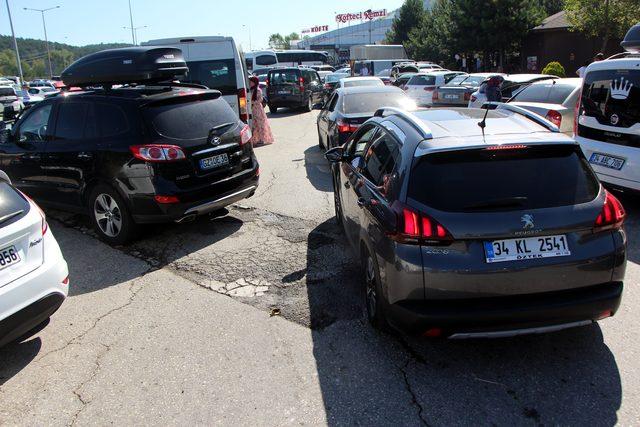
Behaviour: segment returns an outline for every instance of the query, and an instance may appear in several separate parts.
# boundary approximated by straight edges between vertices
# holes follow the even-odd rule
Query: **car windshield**
[[[349,76],[348,74],[338,73],[334,74],[327,75],[325,81],[328,83],[332,83],[337,82],[340,80]]]
[[[577,85],[549,82],[551,83],[544,83],[534,84],[524,88],[512,98],[512,101],[525,102],[531,102],[557,104],[563,104],[572,92],[576,89]]]
[[[458,75],[451,80],[448,84],[444,85],[444,87],[456,86],[479,87],[486,77],[476,76]]]
[[[468,211],[490,200],[520,200],[519,205],[511,209],[534,209],[574,205],[594,200],[599,191],[599,183],[586,160],[580,152],[580,148],[573,145],[535,146],[520,150],[465,150],[431,154],[421,157],[412,169],[408,192],[409,197],[419,202],[439,210],[454,212]]]
[[[56,89],[49,87],[42,87],[42,89],[40,89],[44,92],[55,92],[56,90]]]
[[[0,87],[0,96],[14,96],[15,94],[14,89],[13,89],[9,87]]]
[[[346,114],[354,114],[373,113],[381,107],[397,107],[409,110],[415,109],[415,103],[403,93],[375,92],[370,93],[358,93],[346,95],[344,98],[342,111]]]
[[[372,86],[384,86],[384,83],[379,79],[356,79],[352,80],[346,80],[343,82],[343,86],[347,88],[349,87]]]

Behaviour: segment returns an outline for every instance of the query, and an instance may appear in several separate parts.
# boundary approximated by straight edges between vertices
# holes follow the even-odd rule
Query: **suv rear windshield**
[[[586,75],[582,92],[582,114],[588,116],[596,118],[600,124],[609,126],[630,127],[640,122],[640,70],[606,70],[590,72]],[[618,116],[617,120],[611,118],[614,114]],[[614,89],[612,93],[612,84]]]
[[[299,78],[301,74],[300,70],[288,69],[284,70],[271,71],[269,74],[269,80],[271,85],[290,83],[297,83]]]
[[[524,102],[531,102],[557,104],[563,104],[567,99],[571,93],[575,90],[577,86],[568,84],[558,83],[550,83],[540,83],[531,85],[525,88],[514,96],[513,101]]]
[[[416,75],[411,78],[407,84],[408,85],[427,86],[427,85],[431,86],[436,84],[436,77],[434,76],[422,76]]]
[[[553,145],[514,150],[469,150],[438,153],[423,156],[414,164],[409,183],[408,196],[421,203],[439,210],[453,212],[535,209],[567,206],[593,201],[599,192],[599,183],[578,147],[566,145]]]
[[[186,63],[190,71],[182,81],[200,84],[219,91],[224,95],[237,95],[238,92],[235,63],[234,59],[225,59],[221,60],[193,61]]]
[[[15,93],[13,88],[3,87],[5,88],[0,87],[0,96],[15,96]]]
[[[7,183],[3,181],[0,181],[0,228],[8,225],[23,217],[29,210],[29,203],[15,190]]]
[[[234,112],[222,98],[201,101],[176,103],[154,106],[145,110],[145,116],[147,120],[159,134],[167,138],[179,140],[190,140],[207,138],[211,129],[226,123],[237,123],[238,119]]]
[[[373,92],[375,93],[358,93],[350,95],[346,95],[344,98],[342,111],[346,114],[373,113],[380,108],[384,106],[391,107],[399,107],[405,109],[411,109],[412,105],[412,101],[403,93]]]

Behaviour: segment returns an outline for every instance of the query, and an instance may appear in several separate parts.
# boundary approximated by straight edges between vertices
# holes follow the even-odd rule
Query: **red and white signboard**
[[[356,20],[372,20],[388,16],[387,15],[387,9],[377,10],[372,10],[370,9],[368,10],[356,13],[348,13],[340,14],[336,15],[336,22],[341,23],[347,23]]]
[[[321,26],[316,26],[306,29],[302,30],[302,34],[315,33],[317,33],[329,31],[329,26],[327,25],[319,25]]]

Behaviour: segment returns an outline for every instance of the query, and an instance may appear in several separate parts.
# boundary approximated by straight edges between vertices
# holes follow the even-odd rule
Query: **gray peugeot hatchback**
[[[553,123],[521,108],[505,104],[493,104],[484,109],[433,109],[411,113],[392,108],[381,109],[344,144],[325,153],[333,168],[336,217],[362,262],[366,287],[365,300],[369,320],[377,327],[391,326],[424,336],[458,338],[499,337],[548,332],[592,323],[613,315],[620,305],[626,264],[626,237],[623,226],[625,212],[619,201],[602,187],[576,142],[560,133]]]

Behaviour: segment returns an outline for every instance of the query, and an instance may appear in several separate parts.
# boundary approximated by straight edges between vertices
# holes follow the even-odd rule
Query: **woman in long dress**
[[[252,106],[252,134],[251,143],[255,146],[257,145],[272,144],[274,141],[273,135],[262,103],[263,103],[262,93],[259,87],[259,81],[257,77],[253,76],[249,78],[250,86]]]

